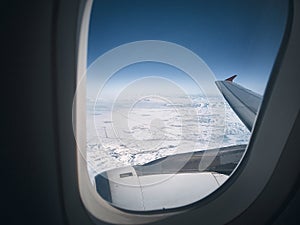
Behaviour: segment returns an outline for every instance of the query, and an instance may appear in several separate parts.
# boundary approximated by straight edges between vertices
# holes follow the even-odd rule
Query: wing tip
[[[233,81],[237,76],[238,75],[234,75],[226,79],[224,80],[226,81],[233,82]]]

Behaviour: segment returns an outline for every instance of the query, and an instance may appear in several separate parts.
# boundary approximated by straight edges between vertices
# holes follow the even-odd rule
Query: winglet
[[[225,80],[225,81],[229,81],[232,82],[237,76],[238,75],[234,75],[230,77]]]

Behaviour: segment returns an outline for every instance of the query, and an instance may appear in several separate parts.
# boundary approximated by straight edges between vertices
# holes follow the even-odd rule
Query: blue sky
[[[203,91],[191,77],[183,71],[175,67],[168,64],[157,62],[145,61],[147,62],[135,63],[130,65],[123,68],[114,74],[107,82],[101,93],[101,96],[105,96],[106,98],[113,97],[113,98],[135,82],[139,80],[140,87],[135,86],[135,87],[132,91],[132,95],[144,92],[147,87],[149,86],[153,87],[152,90],[156,89],[155,86],[158,82],[160,86],[161,85],[166,85],[169,81],[179,89],[174,89],[174,87],[170,89],[169,85],[163,87],[163,92],[160,93],[163,95],[179,95],[179,93],[185,93],[188,95],[192,95],[203,94]],[[169,92],[168,88],[173,91],[178,90],[174,92]],[[142,79],[144,78],[148,78],[152,76],[152,79]]]
[[[149,0],[139,1],[124,1],[94,0],[91,17],[88,47],[88,66],[104,53],[120,45],[130,42],[144,40],[161,40],[175,43],[183,46],[191,50],[203,59],[213,72],[218,80],[226,78],[234,74],[238,74],[237,82],[256,92],[263,94],[265,86],[269,77],[284,32],[287,15],[287,1],[279,0],[234,0],[176,1]],[[127,77],[122,75],[124,81],[136,78],[140,72],[144,77],[152,67],[153,73],[160,74],[176,82],[188,85],[189,81],[185,81],[180,78],[183,74],[165,65],[154,64],[149,68],[150,63],[142,65],[138,65],[126,68],[121,73],[127,72]]]

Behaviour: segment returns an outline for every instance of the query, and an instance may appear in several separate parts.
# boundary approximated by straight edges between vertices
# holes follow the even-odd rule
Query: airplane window
[[[288,3],[280,0],[240,1],[235,0],[221,1],[101,1],[95,0],[92,8],[89,29],[87,60],[87,70],[81,86],[86,89],[86,140],[84,154],[90,179],[99,196],[117,208],[134,211],[152,211],[173,209],[191,204],[200,200],[212,193],[222,185],[236,169],[246,151],[264,93],[283,35],[287,19]]]

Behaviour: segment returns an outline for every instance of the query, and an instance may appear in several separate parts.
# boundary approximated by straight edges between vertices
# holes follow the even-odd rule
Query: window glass
[[[195,202],[210,194],[224,183],[237,166],[246,150],[268,79],[278,52],[286,24],[288,3],[280,0],[246,1],[229,0],[225,1],[105,1],[95,0],[92,9],[89,32],[86,83],[86,152],[87,168],[91,181],[100,196],[114,206],[123,209],[137,211],[150,211],[170,209],[187,205]]]

